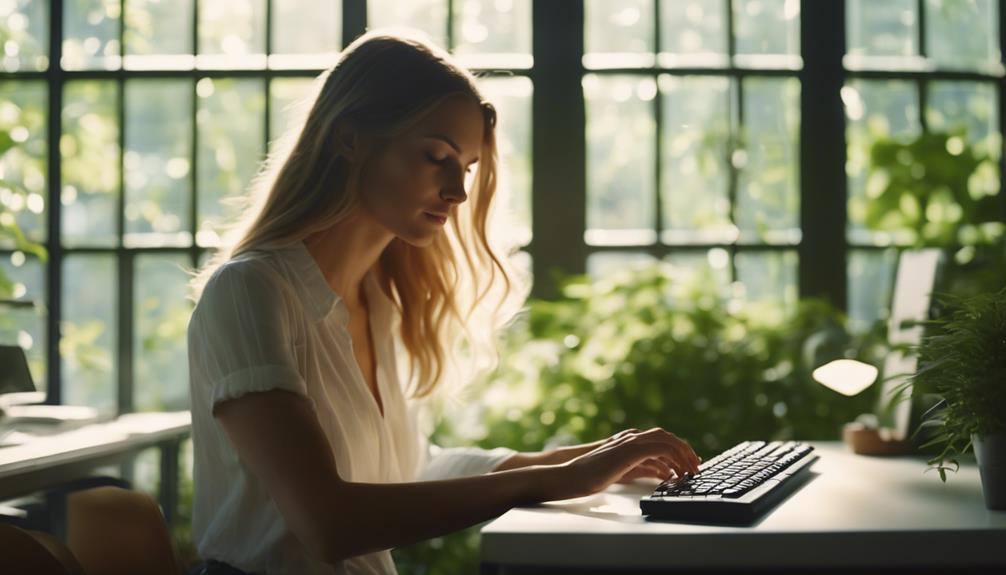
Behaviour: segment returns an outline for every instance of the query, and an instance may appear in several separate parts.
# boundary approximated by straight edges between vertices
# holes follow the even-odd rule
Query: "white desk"
[[[177,501],[178,450],[181,441],[191,433],[191,414],[187,411],[125,414],[112,421],[93,424],[62,433],[38,437],[24,444],[0,448],[0,500],[16,497],[86,477],[94,468],[119,462],[148,447],[159,447],[161,451],[161,474],[160,497],[165,517],[169,522],[173,520]]]
[[[652,491],[652,486],[616,486],[590,497],[511,510],[480,530],[483,572],[508,573],[595,569],[599,572],[709,570],[741,572],[757,568],[805,569],[924,568],[1006,566],[1006,512],[987,511],[984,506],[978,470],[971,459],[943,485],[935,471],[927,472],[924,457],[877,458],[854,455],[838,442],[810,442],[820,457],[802,486],[750,527],[726,527],[649,521],[640,515],[639,497]]]

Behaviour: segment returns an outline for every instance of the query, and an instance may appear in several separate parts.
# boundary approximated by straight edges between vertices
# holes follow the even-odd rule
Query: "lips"
[[[445,224],[447,220],[446,214],[439,214],[428,212],[424,212],[424,216],[425,216],[430,220],[441,225]]]

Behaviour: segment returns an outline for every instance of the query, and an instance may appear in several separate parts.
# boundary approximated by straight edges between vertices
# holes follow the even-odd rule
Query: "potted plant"
[[[916,433],[925,428],[933,429],[937,433],[921,447],[942,446],[942,451],[927,463],[939,470],[940,479],[945,482],[948,468],[956,471],[960,464],[953,456],[966,453],[973,447],[980,471],[986,508],[1006,511],[1006,287],[994,293],[983,293],[967,296],[941,295],[936,298],[945,309],[940,317],[927,323],[933,328],[918,347],[920,368],[905,383],[914,385],[915,393],[922,391],[935,393],[940,399],[926,414]]]

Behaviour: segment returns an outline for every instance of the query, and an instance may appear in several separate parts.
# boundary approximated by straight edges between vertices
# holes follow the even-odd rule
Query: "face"
[[[467,198],[468,187],[476,168],[483,136],[483,113],[473,99],[455,94],[444,101],[408,132],[388,145],[375,159],[361,179],[363,211],[391,234],[411,244],[419,246],[429,245],[443,229],[449,217]]]

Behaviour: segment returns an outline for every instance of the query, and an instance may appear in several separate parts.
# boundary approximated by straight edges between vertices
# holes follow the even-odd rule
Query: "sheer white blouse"
[[[358,556],[334,565],[312,559],[291,532],[262,482],[242,463],[212,412],[215,404],[250,393],[280,388],[309,398],[329,442],[341,477],[350,482],[409,482],[488,473],[516,452],[510,449],[440,448],[430,444],[419,428],[418,405],[406,398],[396,368],[392,304],[369,275],[364,279],[376,360],[377,383],[384,408],[383,417],[353,355],[346,305],[330,287],[302,241],[288,247],[244,253],[220,267],[207,284],[188,325],[188,342],[194,461],[193,537],[202,558],[223,561],[247,572],[268,575],[394,574],[396,570],[389,550]]]

